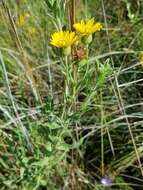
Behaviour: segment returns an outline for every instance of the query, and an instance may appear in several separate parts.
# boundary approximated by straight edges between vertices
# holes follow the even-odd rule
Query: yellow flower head
[[[78,23],[75,23],[73,26],[77,32],[79,32],[82,36],[86,36],[91,34],[97,31],[99,31],[103,28],[102,27],[101,23],[97,22],[94,21],[94,18],[91,19],[86,22],[82,20]]]
[[[29,34],[34,35],[36,32],[36,28],[34,27],[29,27],[28,30]]]
[[[140,62],[143,62],[143,51],[141,51],[139,56],[140,58]]]
[[[18,25],[20,26],[24,25],[25,21],[25,16],[21,15],[19,16]]]
[[[50,45],[51,44],[56,47],[61,48],[67,48],[74,44],[78,41],[78,37],[76,36],[75,32],[64,31],[60,31],[58,32],[54,32],[56,33],[52,34],[50,41]]]
[[[139,56],[141,64],[142,69],[143,67],[143,51],[141,51]]]
[[[28,17],[30,17],[29,13],[24,13],[26,14],[20,15],[19,16],[17,23],[19,26],[23,26],[25,23]]]

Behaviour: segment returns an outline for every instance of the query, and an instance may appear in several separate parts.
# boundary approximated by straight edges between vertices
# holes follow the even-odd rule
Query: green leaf
[[[51,123],[50,124],[49,122],[48,127],[53,130],[56,129],[62,128],[63,126],[54,122]]]
[[[56,145],[56,149],[65,151],[69,151],[70,147],[71,146],[65,143],[65,142],[61,140],[62,141],[59,141]]]
[[[101,64],[99,68],[98,78],[97,81],[97,86],[99,87],[103,87],[101,86],[105,83],[107,76],[108,76],[112,73],[112,69],[110,64],[109,61],[111,60],[108,59],[105,64]]]
[[[20,179],[24,179],[23,178],[25,170],[25,168],[21,167],[20,170]]]
[[[4,185],[7,185],[5,186],[10,187],[12,185],[13,181],[11,180],[6,180],[5,182],[4,180]]]
[[[53,9],[53,6],[55,2],[55,0],[45,0],[45,2],[50,9]]]

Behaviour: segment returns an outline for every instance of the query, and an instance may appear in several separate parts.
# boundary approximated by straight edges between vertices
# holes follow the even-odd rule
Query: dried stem
[[[76,19],[76,5],[77,1],[75,0],[71,0],[71,4],[70,15],[70,20],[71,30],[75,30],[73,28],[73,24],[75,23]]]

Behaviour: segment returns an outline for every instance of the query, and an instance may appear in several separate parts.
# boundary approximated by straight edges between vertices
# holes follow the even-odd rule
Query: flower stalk
[[[76,21],[76,6],[77,0],[71,0],[71,4],[70,13],[70,21],[71,29],[73,32],[74,28],[73,26]]]

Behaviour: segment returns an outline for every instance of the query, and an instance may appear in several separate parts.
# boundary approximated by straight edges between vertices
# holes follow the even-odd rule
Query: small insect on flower
[[[52,34],[50,41],[50,45],[51,44],[56,47],[59,48],[67,48],[74,44],[76,44],[77,40],[78,42],[78,38],[75,33],[76,32],[64,31],[60,31],[58,32],[54,32],[56,33]]]
[[[81,36],[87,36],[97,31],[100,31],[102,28],[102,24],[100,22],[96,22],[95,23],[94,18],[91,19],[86,22],[82,20],[78,23],[75,23],[73,26],[77,32],[79,32]]]
[[[112,181],[110,177],[108,176],[104,176],[106,177],[102,178],[101,183],[104,185],[102,186],[111,187],[112,185]]]

